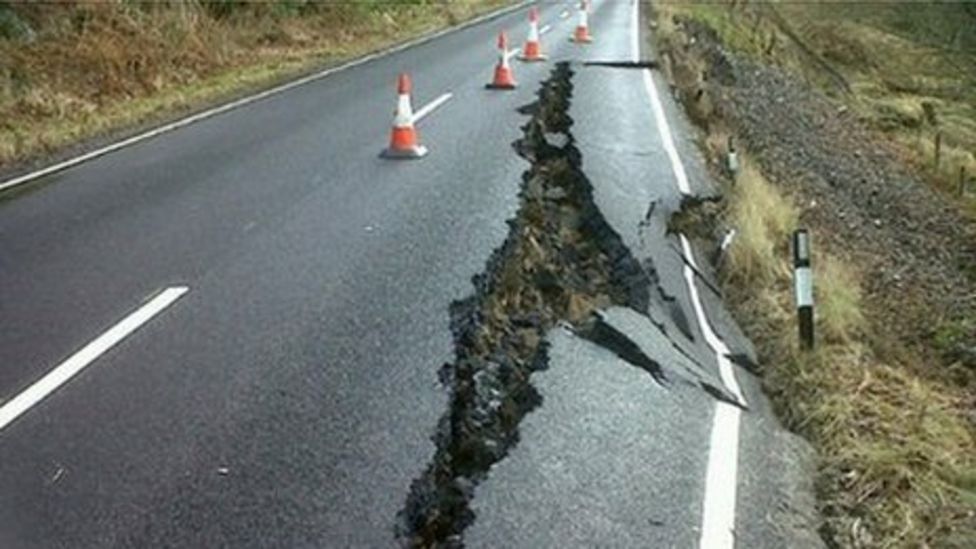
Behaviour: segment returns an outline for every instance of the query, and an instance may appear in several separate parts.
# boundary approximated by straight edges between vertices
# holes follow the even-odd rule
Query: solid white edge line
[[[683,273],[686,281],[691,299],[691,303],[705,340],[718,357],[719,371],[723,383],[742,405],[746,404],[735,376],[731,362],[728,358],[730,351],[726,344],[714,331],[709,322],[705,313],[695,281],[695,271],[699,269],[688,241],[684,234],[679,234],[686,262]]]
[[[547,24],[542,27],[539,31],[540,35],[543,35],[547,33],[552,30],[552,26]]]
[[[452,93],[448,92],[443,94],[434,100],[422,107],[414,113],[414,117],[413,119],[414,123],[419,123],[421,119],[428,115],[453,97]]]
[[[491,12],[466,22],[401,44],[354,59],[338,66],[329,68],[246,97],[215,107],[155,128],[89,152],[7,180],[0,183],[1,192],[44,176],[64,170],[137,143],[246,105],[326,77],[333,74],[433,41],[449,34],[473,27],[490,20],[519,10],[531,4],[534,0],[525,0],[509,7]]]
[[[190,289],[182,286],[168,288],[82,348],[12,399],[0,406],[0,431],[25,412],[49,395],[98,358],[185,294]]]
[[[651,101],[652,109],[661,140],[668,157],[680,192],[684,195],[690,195],[691,191],[686,172],[678,154],[668,122],[651,73],[649,69],[642,69],[643,82]],[[634,0],[631,30],[631,36],[632,60],[639,61],[640,52],[639,41],[639,0]]]
[[[717,402],[711,431],[708,462],[705,484],[701,533],[699,540],[699,549],[733,549],[735,545],[735,521],[738,453],[740,418],[741,413],[739,408],[725,402]]]
[[[699,549],[733,549],[735,545],[735,525],[739,436],[741,412],[737,406],[718,400],[715,409],[709,445],[702,510],[701,529]],[[716,355],[721,379],[726,388],[742,405],[746,404],[728,357],[729,349],[714,332],[706,316],[695,282],[696,263],[690,245],[684,235],[679,235],[686,260],[683,271],[691,302],[701,331],[707,343]],[[664,148],[669,158],[679,191],[685,195],[691,194],[685,170],[674,143],[671,131],[650,70],[642,69],[644,86],[650,98],[655,119]],[[631,31],[632,60],[640,61],[639,21],[639,0],[633,0]]]

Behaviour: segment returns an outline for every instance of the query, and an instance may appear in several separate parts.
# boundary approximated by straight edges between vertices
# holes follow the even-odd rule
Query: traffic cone
[[[534,62],[545,61],[548,57],[541,52],[540,36],[538,22],[538,12],[536,8],[532,8],[529,13],[529,22],[530,24],[528,37],[520,55],[520,60],[525,61],[530,61]]]
[[[576,27],[572,41],[579,43],[588,43],[592,42],[592,38],[589,33],[588,26],[588,4],[586,0],[581,0],[580,4],[578,25]]]
[[[412,159],[424,157],[428,152],[427,148],[419,144],[419,137],[414,125],[414,117],[411,102],[411,81],[407,74],[401,73],[398,80],[398,102],[391,134],[390,146],[381,153],[381,157],[395,159]]]
[[[503,30],[498,37],[499,61],[495,69],[493,82],[485,86],[490,89],[499,89],[510,90],[516,88],[516,83],[514,79],[513,74],[508,62],[507,38]]]

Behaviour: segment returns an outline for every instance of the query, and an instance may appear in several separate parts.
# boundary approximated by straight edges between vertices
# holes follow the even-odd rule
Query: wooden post
[[[967,189],[967,181],[966,166],[961,164],[959,171],[958,193],[961,198],[965,197]]]
[[[942,134],[941,131],[936,133],[934,140],[934,172],[937,174],[940,166],[941,158]]]

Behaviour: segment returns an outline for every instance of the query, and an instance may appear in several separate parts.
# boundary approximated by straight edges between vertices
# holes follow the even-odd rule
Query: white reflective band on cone
[[[409,94],[400,94],[398,97],[398,104],[397,111],[394,123],[395,127],[410,127],[413,123],[413,116],[410,98]]]

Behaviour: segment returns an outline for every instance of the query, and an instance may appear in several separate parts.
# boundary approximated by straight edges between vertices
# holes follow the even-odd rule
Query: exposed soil
[[[517,152],[532,164],[524,174],[520,208],[505,243],[489,259],[485,272],[474,280],[475,294],[452,305],[451,314],[456,350],[456,361],[441,368],[441,380],[450,392],[449,408],[441,419],[433,439],[438,448],[427,470],[413,484],[397,523],[396,540],[405,547],[463,547],[463,532],[475,519],[469,506],[474,490],[495,463],[503,459],[519,439],[519,424],[526,414],[541,404],[541,398],[530,382],[533,373],[547,367],[545,333],[559,322],[591,328],[593,312],[615,304],[646,312],[653,281],[605,221],[592,200],[590,184],[580,169],[580,155],[570,131],[572,121],[567,114],[572,94],[572,72],[567,63],[559,63],[539,93],[539,101],[521,110],[532,117],[524,129],[524,137],[514,144]],[[658,366],[634,357],[638,365],[655,374]],[[624,346],[618,341],[600,342],[613,349]]]

